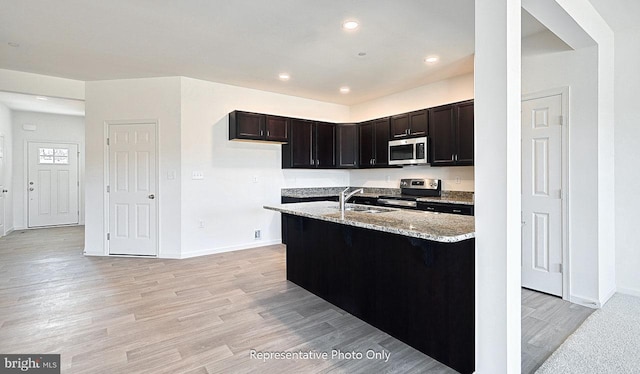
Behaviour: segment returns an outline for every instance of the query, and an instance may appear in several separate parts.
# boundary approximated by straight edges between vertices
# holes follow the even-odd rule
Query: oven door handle
[[[394,199],[378,199],[377,202],[384,205],[395,206],[405,207],[409,207],[413,208],[417,207],[417,202],[415,201],[410,201]]]

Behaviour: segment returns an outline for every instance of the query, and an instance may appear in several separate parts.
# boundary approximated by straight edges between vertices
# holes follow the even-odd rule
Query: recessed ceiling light
[[[280,80],[284,81],[288,81],[290,79],[290,75],[287,73],[280,73],[278,76]]]
[[[36,99],[44,101],[47,101],[48,99],[47,97],[43,97],[40,96],[36,97]]]
[[[343,21],[342,27],[346,30],[354,30],[358,28],[359,27],[359,23],[357,21],[353,20],[348,20],[344,22]]]
[[[20,47],[20,44],[15,42],[8,42],[8,45],[12,47],[16,48]]]
[[[439,57],[435,56],[431,56],[424,59],[426,60],[423,60],[427,63],[434,63],[439,61]]]
[[[350,88],[345,86],[346,87],[342,87],[339,89],[340,93],[345,94],[349,93],[350,92]]]

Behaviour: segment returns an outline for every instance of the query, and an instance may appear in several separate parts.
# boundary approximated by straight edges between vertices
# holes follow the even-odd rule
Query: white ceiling
[[[88,81],[97,80],[179,75],[350,105],[473,71],[474,33],[474,0],[403,0],[399,1],[329,0],[272,0],[266,1],[244,0],[106,0],[0,0],[0,68],[23,71]],[[530,35],[546,29],[531,17],[523,14],[523,35]],[[357,19],[361,25],[358,30],[347,32],[340,27],[346,19]],[[429,55],[440,55],[440,62],[429,65],[422,60]],[[292,78],[286,83],[277,79],[280,72],[288,72]],[[341,86],[352,87],[348,95],[338,93]],[[358,52],[365,52],[367,56],[359,57]]]
[[[73,100],[50,97],[36,96],[24,94],[0,91],[0,103],[4,104],[11,110],[36,112],[67,115],[78,116],[85,116],[85,102],[80,100]]]

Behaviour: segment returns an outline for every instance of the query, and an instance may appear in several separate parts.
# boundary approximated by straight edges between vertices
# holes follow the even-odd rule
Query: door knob
[[[155,199],[155,195],[153,194],[151,194],[147,196],[149,197],[147,198],[151,199]]]
[[[6,193],[9,191],[5,189],[4,190],[3,188],[2,193]]]
[[[28,191],[34,191],[34,188],[32,187],[28,189],[30,190]]]

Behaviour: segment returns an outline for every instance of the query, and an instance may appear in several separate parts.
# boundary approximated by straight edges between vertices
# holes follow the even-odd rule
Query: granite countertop
[[[319,188],[283,188],[281,191],[281,196],[286,197],[302,198],[319,197],[336,197],[347,187],[321,187]],[[473,192],[457,191],[442,191],[442,196],[438,197],[426,197],[418,198],[417,201],[422,202],[433,202],[468,205],[474,205],[474,196]],[[391,196],[400,195],[400,189],[392,188],[378,188],[364,187],[364,193],[354,195],[356,196],[376,198],[382,196]],[[352,191],[360,187],[349,187]]]
[[[289,214],[374,230],[440,242],[458,242],[475,237],[474,217],[469,216],[409,210],[373,207],[364,205],[352,204],[347,204],[348,207],[359,207],[385,211],[380,213],[371,213],[352,211],[346,211],[343,217],[336,202],[307,202],[299,203],[263,206],[267,209]]]

